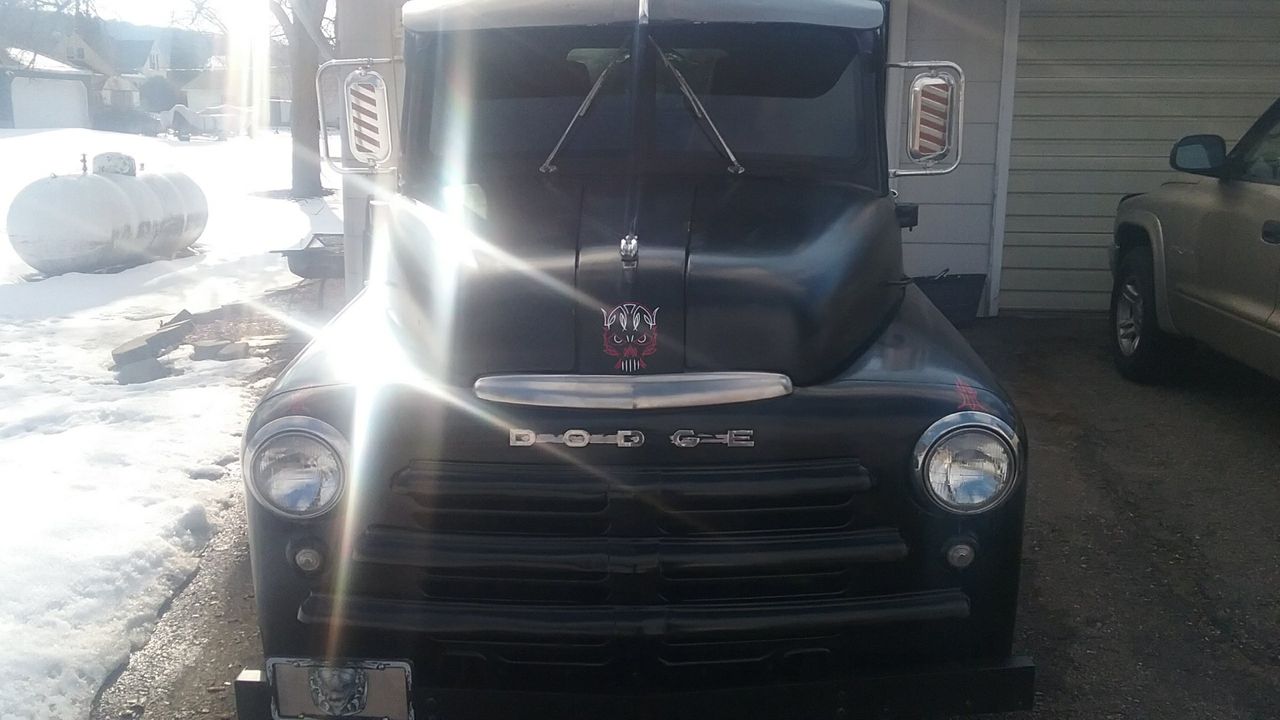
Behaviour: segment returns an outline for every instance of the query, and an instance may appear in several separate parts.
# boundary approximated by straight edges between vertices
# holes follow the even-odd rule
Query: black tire
[[[1112,353],[1117,367],[1122,376],[1135,382],[1152,383],[1168,380],[1177,368],[1183,353],[1183,343],[1161,330],[1158,324],[1153,265],[1150,250],[1144,246],[1128,250],[1120,259],[1113,287],[1110,306],[1110,330]]]

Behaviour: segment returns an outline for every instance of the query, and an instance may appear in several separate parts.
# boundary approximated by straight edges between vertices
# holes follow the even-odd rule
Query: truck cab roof
[[[878,28],[885,22],[885,9],[881,0],[807,0],[798,3],[791,0],[412,0],[403,7],[405,29],[423,32],[459,31],[529,27],[593,26],[635,23],[643,14],[653,23],[789,23],[860,29]]]

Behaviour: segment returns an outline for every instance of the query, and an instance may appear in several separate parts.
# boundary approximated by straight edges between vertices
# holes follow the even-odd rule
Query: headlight
[[[272,421],[259,430],[246,448],[244,465],[249,489],[260,502],[283,516],[294,519],[314,518],[331,510],[339,500],[345,484],[346,441],[336,429],[314,418],[288,417]]]
[[[914,458],[915,472],[926,496],[948,511],[961,514],[979,513],[995,507],[1009,495],[1018,479],[1020,469],[1019,444],[1017,436],[1009,426],[998,418],[985,413],[963,412],[946,417],[931,426],[922,436],[916,447]]]

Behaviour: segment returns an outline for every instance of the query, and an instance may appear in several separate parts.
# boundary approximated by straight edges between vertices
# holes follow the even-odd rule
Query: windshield
[[[416,36],[410,44],[409,104],[413,120],[408,152],[427,160],[427,166],[452,168],[484,163],[540,168],[553,150],[557,166],[574,167],[574,161],[621,159],[638,146],[650,165],[683,166],[714,163],[724,169],[724,143],[749,167],[748,159],[776,163],[805,163],[852,168],[872,154],[874,117],[869,74],[862,61],[870,41],[861,31],[798,25],[720,24],[654,27],[649,34],[652,42],[639,62],[630,57],[631,30],[620,28],[532,28]],[[720,144],[681,88],[676,73],[684,79],[724,139]],[[652,47],[662,48],[664,61]]]
[[[804,158],[831,158],[856,159],[862,152],[867,137],[860,129],[863,72],[858,61],[858,44],[855,34],[834,28],[779,25],[780,33],[757,26],[719,26],[679,26],[655,29],[653,36],[702,102],[727,143],[738,155]],[[659,80],[655,139],[657,151],[669,154],[714,153],[718,150],[685,107],[678,83],[666,75]]]
[[[507,157],[528,155],[547,156],[602,74],[625,55],[629,32],[612,29],[593,30],[528,29],[516,31],[447,34],[419,57],[426,62],[429,81],[429,122],[415,125],[428,133],[427,149],[431,156],[445,162],[457,162],[460,156]],[[610,72],[595,98],[589,115],[578,122],[571,142],[562,149],[560,155],[624,153],[629,140],[623,130],[629,121],[626,73]]]

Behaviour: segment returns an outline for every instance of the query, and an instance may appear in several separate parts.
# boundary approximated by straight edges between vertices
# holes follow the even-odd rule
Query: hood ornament
[[[639,246],[639,239],[637,235],[633,234],[628,234],[620,240],[620,254],[624,269],[632,269],[636,268],[638,264]]]

